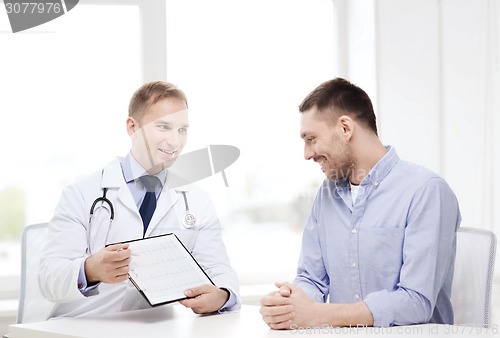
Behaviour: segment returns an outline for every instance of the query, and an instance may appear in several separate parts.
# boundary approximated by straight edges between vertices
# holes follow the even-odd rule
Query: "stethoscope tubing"
[[[114,208],[112,202],[106,197],[107,191],[108,188],[103,188],[103,196],[96,199],[94,201],[90,209],[90,218],[89,223],[90,223],[94,213],[96,204],[99,202],[107,203],[109,205],[110,211],[110,219],[113,220],[114,220]]]

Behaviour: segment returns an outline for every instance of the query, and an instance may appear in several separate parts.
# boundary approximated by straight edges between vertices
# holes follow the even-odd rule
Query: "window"
[[[0,139],[2,150],[0,185],[0,281],[1,289],[15,285],[20,268],[19,238],[23,227],[27,224],[49,221],[64,185],[97,170],[118,154],[126,154],[129,144],[125,130],[125,123],[130,95],[142,82],[139,6],[84,5],[80,3],[74,9],[57,19],[27,31],[12,34],[5,11],[0,11],[0,43],[2,50],[0,69],[0,90],[3,94],[0,103],[3,127]]]
[[[167,80],[179,85],[186,92],[189,101],[191,126],[188,146],[192,150],[211,144],[230,144],[238,147],[241,152],[240,158],[226,172],[229,188],[225,187],[220,174],[200,182],[211,194],[222,222],[225,241],[232,263],[242,284],[267,283],[294,277],[299,254],[302,229],[310,210],[310,206],[323,177],[318,165],[303,160],[303,143],[299,136],[300,115],[297,107],[305,96],[320,83],[333,77],[335,64],[334,49],[333,1],[290,1],[220,0],[208,1],[172,0],[167,2],[166,14],[167,30]]]

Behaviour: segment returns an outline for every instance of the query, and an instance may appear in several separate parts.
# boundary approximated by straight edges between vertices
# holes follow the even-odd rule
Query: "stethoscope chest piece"
[[[196,220],[193,214],[192,214],[188,212],[188,214],[187,212],[182,220],[183,225],[187,228],[191,228],[192,227],[196,224]]]
[[[188,229],[192,228],[196,223],[196,219],[194,215],[191,213],[190,212],[188,203],[185,191],[181,191],[182,195],[183,195],[186,212],[186,213],[181,222],[184,227]]]

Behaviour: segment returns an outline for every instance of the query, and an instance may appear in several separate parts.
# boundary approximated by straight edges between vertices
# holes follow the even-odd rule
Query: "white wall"
[[[499,212],[494,210],[493,205],[500,206],[499,182],[495,180],[494,173],[499,171],[500,146],[499,137],[494,132],[499,126],[500,105],[498,99],[500,93],[499,82],[500,73],[499,68],[500,56],[498,52],[498,23],[500,16],[498,0],[442,0],[442,76],[443,82],[442,97],[443,119],[445,123],[442,129],[443,135],[442,139],[444,154],[442,171],[454,187],[462,204],[464,225],[499,230]]]

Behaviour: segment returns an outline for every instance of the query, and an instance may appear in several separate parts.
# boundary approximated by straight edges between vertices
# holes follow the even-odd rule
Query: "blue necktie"
[[[156,200],[155,189],[158,184],[160,184],[160,180],[156,176],[148,175],[147,176],[143,176],[139,178],[142,184],[143,184],[147,191],[144,198],[139,210],[140,214],[142,218],[144,229],[143,234],[145,234],[151,219],[156,207]]]

